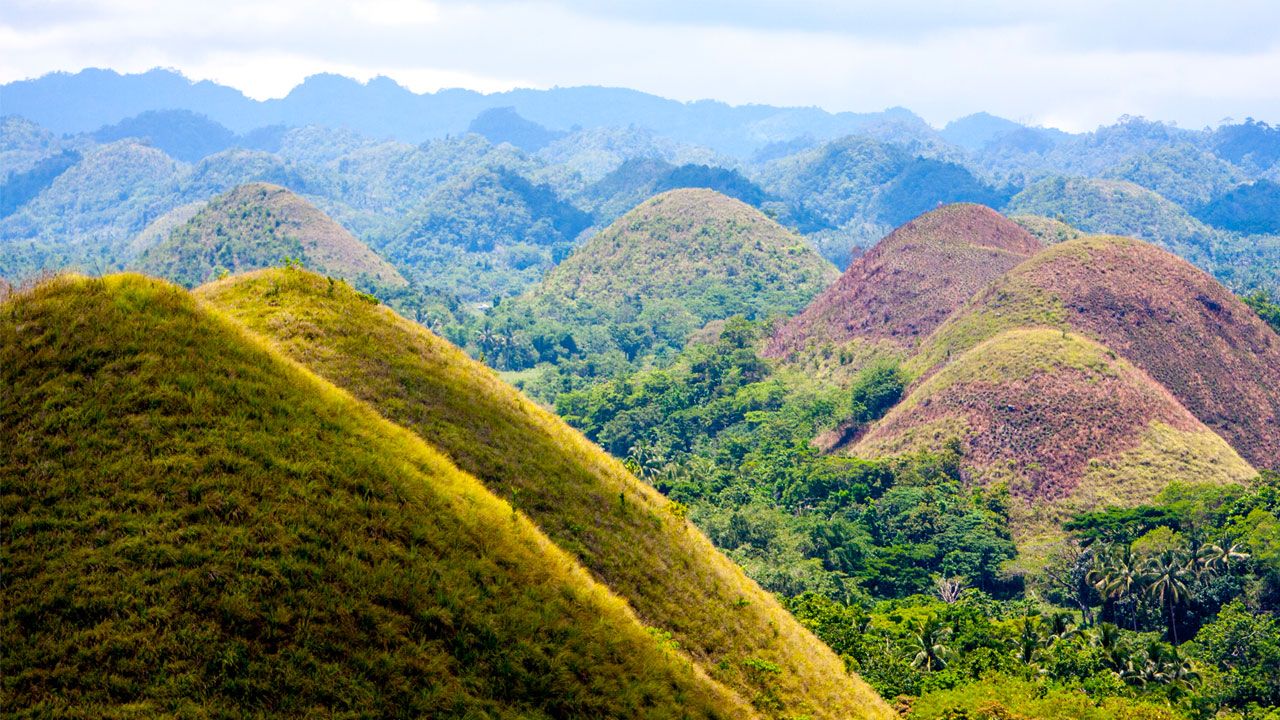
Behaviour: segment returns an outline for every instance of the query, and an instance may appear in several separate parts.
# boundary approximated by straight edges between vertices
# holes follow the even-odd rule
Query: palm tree
[[[1189,578],[1191,574],[1189,567],[1194,562],[1188,560],[1183,553],[1175,550],[1165,550],[1157,556],[1150,559],[1147,564],[1149,579],[1148,592],[1159,599],[1161,605],[1168,607],[1170,635],[1174,644],[1178,644],[1176,629],[1175,607],[1186,599],[1190,591]]]
[[[1128,544],[1110,546],[1097,556],[1094,568],[1090,570],[1087,578],[1099,592],[1105,602],[1118,602],[1132,597],[1136,589],[1142,585],[1144,578],[1141,567]],[[1137,630],[1136,615],[1136,607],[1131,605],[1130,612],[1133,629]]]
[[[1249,554],[1243,550],[1239,544],[1224,538],[1222,544],[1210,544],[1201,548],[1196,559],[1199,566],[1205,571],[1211,574],[1215,574],[1229,572],[1233,563],[1249,558]]]
[[[1029,615],[1020,618],[1015,626],[1017,634],[1015,640],[1018,659],[1025,664],[1030,665],[1039,651],[1046,643],[1042,628],[1042,619],[1038,616]]]
[[[911,663],[913,667],[922,668],[928,673],[945,668],[949,659],[954,652],[945,644],[950,641],[952,629],[944,626],[936,616],[931,616],[926,619],[917,620],[912,627],[912,648],[915,652]]]
[[[1103,659],[1109,668],[1118,672],[1125,666],[1124,650],[1121,645],[1122,634],[1119,627],[1111,623],[1104,622],[1099,625],[1089,637],[1090,643],[1102,651]]]

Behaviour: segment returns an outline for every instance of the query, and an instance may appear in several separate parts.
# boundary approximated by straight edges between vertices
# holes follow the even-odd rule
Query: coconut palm
[[[1184,554],[1176,550],[1166,550],[1149,560],[1146,566],[1149,582],[1147,589],[1150,594],[1158,598],[1162,607],[1167,607],[1169,612],[1169,625],[1170,635],[1175,645],[1178,643],[1176,628],[1175,607],[1187,599],[1190,592],[1191,568],[1195,562],[1189,560]]]
[[[1141,566],[1128,544],[1110,546],[1097,556],[1094,567],[1090,570],[1087,579],[1098,591],[1105,602],[1119,602],[1131,598],[1143,584],[1145,579]],[[1137,626],[1136,607],[1131,605],[1130,614],[1134,630]]]
[[[1046,639],[1043,629],[1043,620],[1038,616],[1028,615],[1017,620],[1015,626],[1016,637],[1015,637],[1017,656],[1020,662],[1030,665],[1034,660],[1040,649],[1046,645]]]
[[[936,616],[930,616],[926,619],[919,619],[911,627],[911,649],[915,651],[911,663],[913,667],[922,668],[927,672],[944,669],[954,652],[947,646],[952,634],[952,629],[944,626]]]
[[[1201,548],[1196,559],[1199,566],[1206,572],[1213,574],[1226,573],[1230,571],[1232,565],[1249,558],[1249,554],[1243,551],[1242,546],[1225,538],[1221,544],[1210,544]]]

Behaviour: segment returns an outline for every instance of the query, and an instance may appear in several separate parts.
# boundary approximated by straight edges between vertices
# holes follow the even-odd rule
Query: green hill
[[[381,307],[365,303],[348,288],[298,270],[272,270],[210,284],[196,291],[199,298],[272,338],[275,347],[417,433],[530,518],[597,578],[625,599],[641,620],[677,644],[712,678],[732,688],[766,714],[777,717],[891,717],[891,712],[861,681],[846,674],[839,660],[802,628],[683,518],[682,507],[672,504],[554,416],[538,407],[455,347]]]
[[[1030,185],[1010,200],[1005,212],[1014,215],[1025,214],[1046,216],[1059,219],[1086,232],[1129,236],[1155,243],[1193,262],[1207,267],[1216,232],[1190,215],[1186,210],[1152,191],[1131,182],[1114,180],[1056,177]]]
[[[186,222],[170,231],[166,239],[144,251],[134,263],[135,268],[191,287],[210,280],[222,272],[238,272],[278,265],[286,258],[292,258],[317,271],[374,286],[392,287],[405,285],[405,281],[396,270],[343,228],[308,202],[285,188],[264,183],[250,183],[235,188],[213,199]]]
[[[1094,236],[1059,243],[1033,256],[984,289],[936,330],[906,366],[912,376],[926,375],[1006,329],[1040,326],[1056,327],[1094,339],[1136,366],[1169,391],[1190,413],[1230,443],[1243,457],[1260,468],[1275,468],[1280,459],[1280,338],[1246,305],[1206,274],[1153,245],[1129,238]]]
[[[649,356],[677,351],[695,331],[712,321],[738,314],[754,319],[795,312],[835,278],[838,272],[807,243],[750,206],[708,189],[679,189],[651,198],[587,241],[524,296],[502,304],[493,315],[498,332],[531,338],[530,347],[519,353],[519,346],[479,347],[494,364],[514,370],[537,362],[612,355],[620,365],[642,361]]]
[[[6,709],[38,716],[129,717],[215,716],[616,717],[752,717],[751,707],[715,681],[663,634],[644,627],[630,608],[545,537],[521,510],[497,498],[428,443],[273,350],[264,342],[172,285],[127,274],[100,279],[58,278],[0,304],[0,452],[0,509],[5,517],[0,664]],[[727,606],[717,626],[727,637],[740,632]],[[735,672],[748,672],[767,657],[731,658]],[[600,515],[650,511],[604,503]],[[347,303],[363,303],[339,283]]]
[[[881,457],[939,450],[958,441],[966,475],[985,485],[1005,482],[1017,501],[1012,527],[1024,553],[1036,554],[1037,535],[1057,536],[1062,523],[1076,513],[1109,505],[1130,506],[1151,502],[1170,482],[1205,483],[1243,483],[1258,474],[1225,441],[1190,414],[1169,392],[1116,353],[1075,333],[1048,328],[1015,328],[999,333],[952,360],[921,383],[850,450],[860,457]]]

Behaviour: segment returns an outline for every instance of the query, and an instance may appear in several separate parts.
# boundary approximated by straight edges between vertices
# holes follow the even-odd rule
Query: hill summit
[[[289,257],[317,271],[358,282],[364,286],[401,286],[407,283],[399,272],[353,235],[309,202],[283,187],[266,183],[249,183],[234,188],[214,198],[185,223],[172,229],[164,240],[144,251],[134,264],[137,269],[190,287],[212,279],[224,272],[233,273],[279,265]]]
[[[529,296],[537,304],[563,303],[587,314],[617,315],[633,308],[641,312],[659,301],[688,308],[699,324],[737,313],[753,316],[793,312],[836,275],[836,270],[809,245],[751,206],[709,189],[676,189],[650,198],[589,240],[550,273]]]
[[[943,367],[948,360],[1009,328],[1042,326],[1055,327],[1093,339],[1130,362],[1168,390],[1190,413],[1229,442],[1246,459],[1260,468],[1280,468],[1280,337],[1247,306],[1204,272],[1166,251],[1137,239],[1092,235],[1051,246],[993,282],[937,329],[907,366],[913,375],[926,375]]]
[[[966,203],[945,206],[920,216],[893,231],[862,257],[858,258],[839,279],[791,321],[780,327],[768,344],[766,354],[776,357],[792,356],[804,349],[822,345],[839,345],[854,340],[886,342],[905,351],[912,348],[977,291],[1042,248],[1038,240],[1014,222],[985,206]]]

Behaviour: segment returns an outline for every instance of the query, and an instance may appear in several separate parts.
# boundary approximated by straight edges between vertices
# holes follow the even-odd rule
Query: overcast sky
[[[1047,3],[1024,0],[870,2],[862,0],[648,0],[552,0],[544,2],[389,0],[332,1],[324,0],[215,0],[0,0],[0,82],[33,77],[52,71],[104,66],[128,73],[165,66],[236,87],[254,98],[280,97],[309,74],[332,71],[362,80],[383,74],[418,92],[454,86],[490,92],[519,87],[602,85],[630,87],[681,100],[712,98],[738,104],[816,105],[831,110],[871,111],[901,104],[937,125],[980,109],[1027,122],[1074,130],[1089,129],[1128,113],[1199,128],[1229,117],[1280,121],[1280,0],[1112,0],[1075,0]]]

